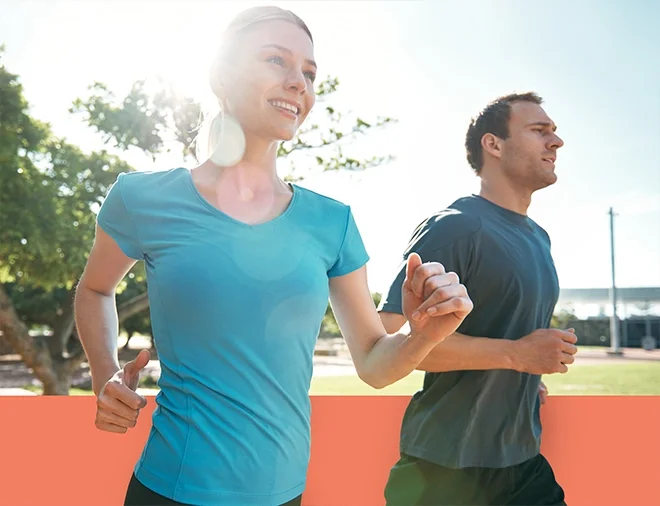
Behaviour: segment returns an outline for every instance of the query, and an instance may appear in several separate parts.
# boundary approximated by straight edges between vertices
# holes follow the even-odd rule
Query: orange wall
[[[151,397],[136,428],[126,435],[103,433],[94,428],[95,401],[94,397],[0,397],[0,506],[106,506],[121,505],[128,479],[148,433],[154,401]],[[542,409],[544,427],[543,452],[555,468],[556,475],[565,489],[569,506],[660,506],[660,397],[551,397]],[[308,487],[304,497],[304,506],[383,506],[382,492],[390,467],[397,460],[399,426],[408,397],[313,397],[312,436],[313,442]]]

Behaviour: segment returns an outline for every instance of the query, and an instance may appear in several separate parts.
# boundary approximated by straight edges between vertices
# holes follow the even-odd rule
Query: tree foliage
[[[569,324],[574,321],[578,319],[574,312],[573,307],[568,307],[555,312],[552,317],[551,322],[551,327],[554,328],[564,329],[568,328]]]
[[[43,384],[46,393],[67,393],[71,376],[85,357],[80,344],[70,347],[69,338],[74,337],[72,300],[74,287],[82,271],[94,237],[95,210],[120,172],[132,170],[130,166],[117,157],[104,152],[85,154],[80,149],[53,135],[48,125],[31,117],[18,76],[9,72],[3,65],[0,70],[0,329],[2,336],[24,360]],[[49,326],[52,333],[41,336],[30,335],[28,326]]]
[[[104,142],[125,151],[134,147],[149,155],[154,159],[167,150],[173,140],[181,146],[183,157],[194,155],[191,148],[196,133],[201,111],[199,104],[191,98],[182,96],[166,83],[159,81],[157,91],[151,92],[145,79],[135,82],[127,95],[120,100],[104,83],[96,82],[88,87],[89,95],[75,100],[70,112],[78,116],[93,129],[103,135]]]

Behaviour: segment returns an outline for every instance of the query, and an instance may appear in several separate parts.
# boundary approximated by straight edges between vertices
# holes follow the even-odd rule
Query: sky
[[[395,162],[359,173],[309,174],[301,185],[350,204],[370,255],[369,281],[372,291],[385,291],[397,268],[409,236],[420,221],[466,194],[478,192],[480,185],[465,160],[464,137],[470,119],[493,98],[513,91],[538,91],[565,144],[558,152],[556,184],[535,194],[528,214],[550,234],[556,267],[562,288],[609,287],[611,283],[609,207],[615,210],[616,284],[621,287],[660,286],[660,63],[659,2],[648,0],[589,0],[536,3],[511,0],[402,1],[289,1],[274,4],[291,9],[304,19],[313,33],[320,76],[338,76],[342,85],[334,100],[340,109],[354,111],[362,117],[391,116],[399,122],[356,143],[353,149],[365,155],[394,154]],[[100,137],[67,110],[94,80],[105,82],[120,96],[135,80],[162,76],[199,101],[208,99],[206,72],[221,29],[243,7],[270,2],[142,0],[89,1],[1,0],[0,44],[5,43],[4,65],[20,77],[33,115],[50,123],[55,133],[89,151],[101,147]],[[139,170],[165,170],[185,163],[172,156],[159,158],[156,163],[134,153],[125,156]]]

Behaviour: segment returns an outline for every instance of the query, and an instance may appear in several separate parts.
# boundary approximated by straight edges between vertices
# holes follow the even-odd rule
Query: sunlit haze
[[[544,106],[565,142],[557,161],[558,183],[536,194],[529,214],[549,232],[562,288],[608,287],[611,282],[608,208],[614,206],[616,217],[616,266],[618,286],[660,286],[660,163],[657,158],[660,135],[660,60],[656,52],[660,45],[660,3],[640,0],[533,3],[518,1],[457,1],[280,2],[303,18],[314,35],[319,77],[338,76],[342,85],[333,103],[368,120],[380,115],[398,118],[398,123],[356,142],[354,150],[363,155],[396,155],[395,162],[360,173],[311,175],[299,184],[351,205],[371,257],[368,270],[372,290],[385,291],[412,230],[425,216],[478,189],[478,183],[466,161],[463,143],[469,119],[493,97],[515,91],[536,90],[545,100]],[[0,23],[0,42],[7,46],[3,61],[9,71],[19,75],[34,116],[51,123],[54,132],[90,151],[101,146],[100,136],[67,112],[74,98],[85,95],[87,86],[101,80],[120,97],[138,79],[162,76],[199,101],[208,99],[207,71],[221,28],[238,11],[255,2],[72,1],[3,1]],[[154,162],[137,152],[125,156],[139,170],[165,170],[185,163],[173,153]]]

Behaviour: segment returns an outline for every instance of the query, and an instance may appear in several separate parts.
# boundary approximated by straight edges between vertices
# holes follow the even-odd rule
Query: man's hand
[[[563,330],[555,329],[539,329],[516,341],[513,341],[515,349],[515,363],[514,368],[519,371],[539,375],[557,373],[566,373],[570,364],[574,363],[574,355],[578,352],[575,344],[577,340],[574,329]]]
[[[540,404],[543,405],[546,403],[548,394],[548,390],[546,385],[541,381],[539,387],[539,392]]]
[[[442,265],[438,263],[429,263],[423,264],[418,254],[413,253],[408,257],[406,277],[402,287],[403,312],[410,324],[413,337],[421,337],[439,343],[456,331],[465,318],[473,310],[473,304],[468,295],[465,286],[459,283],[459,277],[453,272],[447,273]]]
[[[135,392],[138,385],[140,371],[149,363],[150,355],[147,350],[141,350],[135,359],[125,364],[123,368],[116,372],[104,386],[98,395],[97,402],[96,427],[100,430],[118,433],[124,433],[130,428],[135,427],[140,409],[146,406],[146,399]]]

